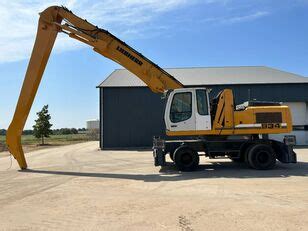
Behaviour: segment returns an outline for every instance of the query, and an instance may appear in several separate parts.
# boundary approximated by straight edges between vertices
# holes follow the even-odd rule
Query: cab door
[[[195,98],[194,89],[177,89],[170,93],[166,107],[165,113],[165,117],[166,129],[170,131],[188,131],[195,130],[196,128],[195,108],[194,106]]]
[[[210,113],[209,100],[208,93],[206,89],[197,89],[195,90],[196,98],[196,107],[197,111],[195,117],[196,115],[196,130],[211,130],[211,118]]]

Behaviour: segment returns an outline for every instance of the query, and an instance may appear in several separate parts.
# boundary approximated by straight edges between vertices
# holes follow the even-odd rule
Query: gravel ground
[[[35,151],[27,155],[29,170],[25,171],[19,171],[15,159],[10,169],[10,158],[4,155],[0,160],[0,230],[137,230],[308,230],[308,149],[297,149],[299,164],[284,165],[279,163],[274,170],[266,171],[260,171],[249,169],[243,164],[236,164],[224,159],[211,160],[202,158],[200,169],[195,172],[181,173],[172,167],[159,168],[153,166],[152,152],[148,151],[99,151],[97,141]]]

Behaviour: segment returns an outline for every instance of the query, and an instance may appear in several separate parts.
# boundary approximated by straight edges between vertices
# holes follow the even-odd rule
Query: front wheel
[[[196,169],[198,167],[199,163],[199,157],[198,153],[190,148],[186,147],[179,147],[174,153],[173,159],[178,169],[182,171],[192,171]]]
[[[255,144],[255,145],[251,147],[251,148],[247,154],[247,159],[250,166],[255,169],[262,170],[268,170],[274,168],[274,167],[276,163],[276,156],[274,151],[270,145],[264,144]]]

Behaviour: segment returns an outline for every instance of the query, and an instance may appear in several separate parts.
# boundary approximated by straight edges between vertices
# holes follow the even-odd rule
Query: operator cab
[[[167,101],[164,119],[165,119],[166,127],[167,131],[188,131],[207,130],[211,130],[211,123],[210,106],[208,94],[210,89],[202,88],[182,88],[180,89],[176,89],[171,92],[170,93]]]

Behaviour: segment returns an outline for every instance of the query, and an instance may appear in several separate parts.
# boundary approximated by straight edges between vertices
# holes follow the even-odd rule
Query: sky
[[[32,0],[0,0],[0,108],[0,129],[8,127],[13,115],[35,38],[37,23],[39,17],[38,13],[51,5],[63,5],[67,7],[79,16],[100,27],[106,29],[130,45],[163,68],[178,67],[246,66],[269,66],[308,77],[308,0],[147,0],[103,0],[99,1],[87,0],[46,1]],[[122,67],[93,52],[91,48],[70,39],[64,34],[60,33],[54,47],[25,127],[31,129],[37,113],[45,104],[48,104],[52,119],[53,128],[70,127],[86,127],[86,120],[99,118],[99,90],[95,87],[106,78],[113,70]]]

